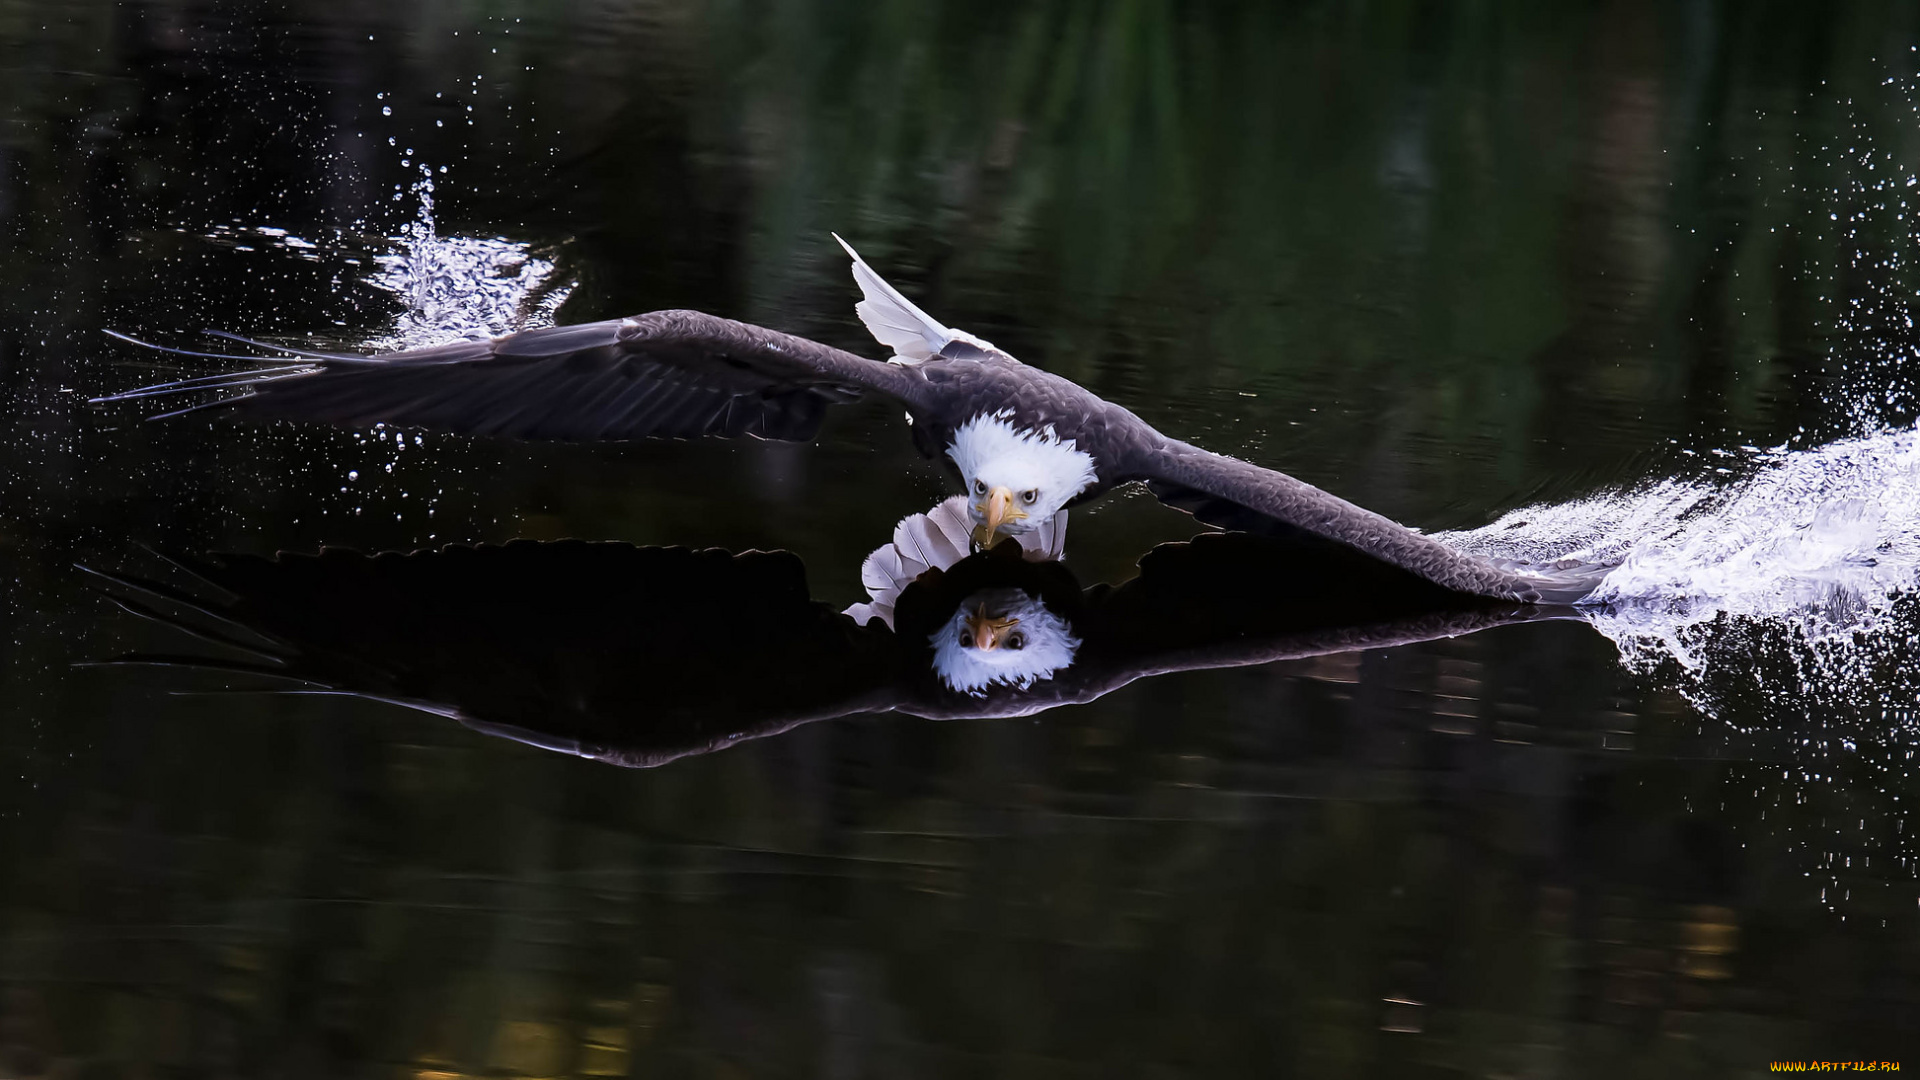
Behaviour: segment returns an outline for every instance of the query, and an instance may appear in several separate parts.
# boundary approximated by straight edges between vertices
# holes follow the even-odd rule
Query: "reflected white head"
[[[954,691],[982,697],[995,684],[1025,689],[1071,664],[1081,643],[1065,620],[1023,590],[1009,587],[980,590],[963,601],[948,622],[928,638],[934,649],[933,667],[942,682]]]
[[[979,415],[960,427],[946,453],[957,465],[967,489],[968,513],[975,530],[975,543],[989,547],[998,536],[1017,536],[1033,530],[1052,518],[1064,505],[1096,481],[1092,456],[1076,448],[1075,441],[1058,439],[1051,427],[1040,431],[1016,430],[1007,412]]]

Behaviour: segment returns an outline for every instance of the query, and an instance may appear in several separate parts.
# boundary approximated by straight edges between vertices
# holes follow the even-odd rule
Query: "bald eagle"
[[[975,544],[1026,534],[1061,511],[1125,485],[1142,484],[1162,501],[1216,527],[1354,550],[1447,590],[1499,600],[1566,603],[1588,595],[1608,568],[1584,563],[1529,565],[1465,553],[1285,474],[1166,437],[1132,412],[1061,377],[1025,364],[981,338],[939,323],[895,289],[842,240],[861,294],[855,312],[892,357],[882,363],[786,333],[693,311],[670,310],[592,323],[531,329],[494,338],[378,355],[331,354],[282,349],[288,359],[267,368],[145,387],[97,400],[114,401],[199,390],[240,389],[247,391],[168,414],[214,407],[254,417],[435,429],[469,435],[552,440],[624,440],[718,435],[807,442],[816,436],[828,407],[873,393],[903,405],[918,450],[945,463],[965,493]]]
[[[812,597],[801,560],[789,552],[743,552],[558,540],[371,555],[336,548],[311,555],[183,557],[174,582],[107,574],[105,590],[124,608],[194,636],[199,652],[122,656],[121,661],[211,670],[257,680],[260,690],[356,696],[450,718],[478,732],[616,765],[648,768],[828,719],[886,713],[941,720],[1023,716],[1097,699],[1139,679],[1175,671],[1241,666],[1455,636],[1513,622],[1573,616],[1567,607],[1490,603],[1443,589],[1354,552],[1329,547],[1302,557],[1282,542],[1236,533],[1214,533],[1151,550],[1124,584],[1083,587],[1051,547],[1007,541],[980,552],[950,541],[964,512],[952,505],[908,518],[862,570],[872,600],[842,612]]]

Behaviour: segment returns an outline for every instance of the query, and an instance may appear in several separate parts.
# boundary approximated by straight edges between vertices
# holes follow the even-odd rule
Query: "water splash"
[[[1821,444],[1714,450],[1681,475],[1558,505],[1525,508],[1480,529],[1450,535],[1450,542],[1488,555],[1535,560],[1566,556],[1619,562],[1583,610],[1591,623],[1617,645],[1623,664],[1654,687],[1678,692],[1702,716],[1700,753],[1728,760],[1718,812],[1734,802],[1766,824],[1766,835],[1803,867],[1808,894],[1837,915],[1909,913],[1920,899],[1920,830],[1909,829],[1920,728],[1920,479],[1920,327],[1916,327],[1914,251],[1920,247],[1920,179],[1907,159],[1875,146],[1856,114],[1834,183],[1824,190],[1793,189],[1812,199],[1843,252],[1822,300],[1831,314],[1828,352],[1818,390],[1826,415],[1808,420],[1836,438]],[[1920,116],[1913,80],[1892,81],[1895,112]]]
[[[1882,106],[1907,117],[1920,117],[1919,81],[1889,76],[1882,84],[1882,100],[1845,101],[1851,142],[1837,163],[1842,179],[1822,195],[1827,227],[1837,233],[1845,259],[1824,300],[1833,307],[1836,347],[1830,351],[1828,365],[1835,389],[1822,395],[1852,433],[1864,434],[1920,415],[1920,381],[1914,376],[1920,359],[1920,328],[1916,328],[1914,250],[1920,249],[1920,179],[1909,162],[1912,153],[1902,146],[1904,124],[1880,133],[1868,116]]]
[[[1841,662],[1879,631],[1900,596],[1920,581],[1920,430],[1908,429],[1843,440],[1809,450],[1748,448],[1702,478],[1675,478],[1567,503],[1518,509],[1482,529],[1448,535],[1449,543],[1489,556],[1529,559],[1571,557],[1620,563],[1585,605],[1592,624],[1617,643],[1627,666],[1646,673],[1671,662],[1691,678],[1697,705],[1712,706],[1699,687],[1716,655],[1715,643],[1733,621],[1776,620],[1799,643],[1835,662],[1824,681],[1846,690],[1855,665]]]
[[[217,226],[199,232],[183,229],[173,230],[179,234],[192,236],[232,250],[245,252],[272,250],[286,257],[313,263],[323,262],[330,250],[340,246],[338,241],[322,244],[293,233],[286,229],[270,226],[251,226],[237,223]],[[358,264],[359,260],[350,255],[344,258],[350,264]]]
[[[1617,645],[1623,664],[1653,688],[1675,691],[1704,718],[1688,751],[1726,760],[1716,814],[1748,815],[1765,829],[1750,834],[1799,863],[1809,897],[1839,916],[1908,914],[1920,900],[1920,831],[1910,828],[1920,741],[1920,504],[1920,328],[1915,307],[1920,241],[1920,179],[1909,152],[1888,149],[1920,114],[1920,79],[1889,78],[1884,102],[1847,103],[1850,139],[1827,168],[1798,170],[1788,201],[1819,208],[1809,226],[1821,242],[1838,241],[1843,257],[1824,275],[1829,347],[1815,390],[1824,408],[1806,421],[1823,433],[1817,440],[1765,449],[1749,446],[1689,454],[1701,465],[1627,489],[1556,505],[1525,508],[1449,541],[1489,555],[1533,559],[1573,556],[1619,563],[1584,609],[1588,621]],[[1882,126],[1862,119],[1884,105],[1895,122]]]
[[[1533,559],[1567,555],[1620,562],[1583,609],[1590,623],[1615,643],[1625,666],[1649,684],[1677,692],[1704,718],[1701,753],[1734,761],[1725,778],[1725,798],[1752,801],[1773,839],[1805,867],[1809,893],[1836,915],[1910,909],[1920,853],[1920,833],[1906,829],[1920,716],[1920,592],[1920,429],[1897,429],[1841,440],[1817,448],[1731,451],[1696,476],[1653,481],[1633,490],[1516,511],[1485,527],[1447,536],[1451,543],[1489,555]]]
[[[398,251],[377,257],[378,269],[369,280],[401,301],[402,310],[392,330],[365,343],[378,351],[408,349],[550,325],[574,284],[555,278],[555,263],[531,253],[529,246],[499,237],[441,236],[434,218],[434,184],[432,171],[422,164],[421,177],[411,188],[420,210],[395,241]]]
[[[1705,464],[1688,474],[1564,504],[1521,509],[1482,529],[1451,535],[1451,542],[1483,554],[1527,559],[1569,556],[1620,562],[1586,608],[1593,624],[1618,645],[1625,665],[1639,673],[1665,672],[1682,694],[1709,716],[1754,718],[1754,711],[1731,701],[1770,703],[1759,712],[1793,724],[1834,709],[1862,718],[1915,707],[1920,687],[1892,672],[1919,639],[1908,599],[1920,582],[1920,427],[1920,318],[1916,318],[1914,250],[1920,249],[1920,176],[1900,146],[1909,117],[1920,117],[1920,81],[1890,75],[1874,100],[1844,102],[1849,137],[1823,168],[1805,169],[1787,181],[1789,202],[1817,208],[1808,224],[1821,241],[1837,241],[1843,256],[1832,270],[1807,269],[1826,280],[1823,301],[1831,317],[1824,376],[1816,385],[1826,415],[1808,420],[1834,440],[1820,445],[1745,446],[1691,455]],[[1894,124],[1875,123],[1883,109]]]
[[[500,237],[442,236],[436,223],[433,170],[421,164],[419,179],[398,193],[403,198],[410,193],[417,206],[415,217],[394,236],[374,236],[339,230],[313,240],[277,226],[234,224],[186,234],[240,252],[270,251],[281,257],[316,263],[335,261],[367,272],[367,281],[396,300],[401,308],[390,329],[349,345],[378,352],[425,347],[550,325],[576,283],[556,275],[556,263],[534,253],[530,245]]]

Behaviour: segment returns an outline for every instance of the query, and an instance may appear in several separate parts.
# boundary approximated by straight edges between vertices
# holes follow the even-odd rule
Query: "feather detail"
[[[992,413],[979,413],[956,429],[946,452],[966,484],[983,483],[989,487],[1005,487],[1012,492],[1037,491],[1038,497],[1031,509],[1033,528],[1049,521],[1069,501],[1099,481],[1093,456],[1079,449],[1075,439],[1059,437],[1052,425],[1039,430],[1017,428],[1008,409]],[[1022,526],[1017,532],[1033,531]]]
[[[969,515],[969,506],[967,496],[955,495],[944,500],[926,513],[927,520],[942,533],[946,545],[952,550],[961,553],[961,558],[971,551],[974,524]]]
[[[987,350],[996,351],[990,344],[970,334],[947,327],[931,317],[878,275],[838,233],[832,235],[853,261],[853,276],[864,297],[854,308],[875,339],[894,351],[896,360],[912,363],[923,362],[939,354],[953,341],[960,340]]]
[[[952,338],[952,331],[929,316],[880,277],[837,232],[834,237],[853,261],[853,275],[865,299],[856,305],[856,312],[877,340],[895,351],[896,355],[909,360],[924,361],[938,353]]]
[[[1064,555],[1069,511],[1062,509],[1034,530],[1013,537],[1023,548],[1023,558],[1031,562],[1063,561]]]
[[[861,569],[861,583],[871,596],[877,597],[887,594],[889,590],[897,591],[900,582],[912,580],[922,569],[910,570],[895,546],[887,545],[876,549],[864,560]]]
[[[860,585],[870,594],[876,594],[885,588],[890,588],[906,571],[906,563],[901,562],[899,549],[890,544],[875,549],[860,566]]]
[[[843,612],[862,625],[877,617],[891,627],[894,607],[900,592],[929,570],[945,570],[970,554],[971,528],[964,496],[951,497],[924,514],[909,515],[897,524],[890,542],[873,550],[861,564],[861,581],[872,602],[852,605]]]
[[[966,522],[966,499],[955,495],[923,514],[910,515],[899,522],[894,532],[893,545],[910,565],[917,563],[919,567],[915,577],[929,569],[945,570],[967,556],[971,550],[968,539],[972,523],[961,529],[956,542],[952,521]]]
[[[870,553],[861,565],[861,582],[871,601],[853,604],[843,612],[862,626],[877,617],[892,627],[894,607],[902,590],[929,571],[945,571],[971,554],[972,523],[967,497],[956,494],[924,513],[907,516],[897,524],[891,541]],[[1023,560],[1033,562],[1058,561],[1063,557],[1068,513],[1064,509],[1037,528],[1014,538],[1020,547]]]
[[[864,627],[877,618],[890,627],[892,622],[892,611],[890,607],[883,610],[875,604],[862,602],[851,605],[842,612],[858,625]]]

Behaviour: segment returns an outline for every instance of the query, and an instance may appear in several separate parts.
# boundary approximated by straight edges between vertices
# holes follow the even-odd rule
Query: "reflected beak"
[[[972,637],[974,648],[983,651],[990,651],[1000,647],[1006,636],[1020,621],[1014,617],[992,617],[987,614],[986,604],[982,603],[972,614],[965,617],[964,624]]]
[[[1025,519],[1028,515],[1017,506],[1013,492],[1007,486],[994,487],[976,508],[984,521],[975,531],[975,543],[982,547],[990,547],[1004,526],[1013,522]]]

